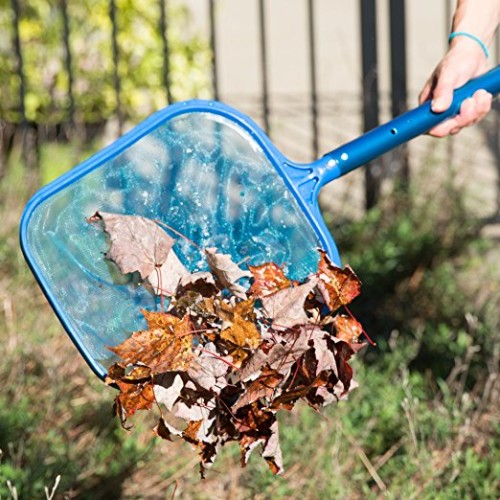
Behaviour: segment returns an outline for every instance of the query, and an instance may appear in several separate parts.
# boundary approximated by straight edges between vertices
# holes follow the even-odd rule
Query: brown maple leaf
[[[241,463],[243,467],[247,464],[249,457],[252,452],[258,445],[262,445],[262,450],[261,455],[267,462],[273,474],[279,474],[283,472],[282,456],[279,441],[278,423],[274,411],[264,410],[259,407],[257,403],[253,403],[251,406],[246,406],[237,413],[242,414],[238,421],[237,427],[241,430],[239,439],[241,454]]]
[[[100,220],[103,222],[105,231],[109,234],[111,245],[106,257],[116,263],[123,274],[138,271],[143,279],[147,279],[157,266],[162,266],[176,240],[171,237],[152,220],[138,216],[114,214],[98,211],[88,220],[92,222]]]
[[[181,277],[189,273],[172,250],[174,244],[176,240],[168,235],[159,225],[152,220],[139,216],[115,214],[97,211],[89,220],[90,222],[103,221],[104,229],[109,234],[111,246],[105,257],[114,262],[123,274],[138,272],[142,279],[146,280],[152,285],[155,295],[173,295]]]
[[[266,461],[270,469],[274,475],[282,474],[284,470],[283,465],[282,454],[280,446],[279,435],[278,421],[276,421],[270,426],[271,435],[267,439],[264,445],[262,450],[261,455]]]
[[[305,310],[304,303],[310,293],[316,286],[318,282],[317,278],[313,276],[305,283],[295,287],[283,289],[271,295],[262,298],[262,304],[265,311],[269,318],[273,319],[273,327],[282,328],[290,328],[294,326],[307,324],[310,320]]]
[[[261,372],[258,378],[252,382],[250,384],[240,398],[232,407],[232,411],[235,411],[262,398],[271,399],[274,393],[276,388],[282,381],[284,377],[275,370],[268,367],[264,367]]]
[[[225,377],[230,367],[230,360],[217,354],[217,349],[214,343],[208,342],[203,348],[200,353],[191,363],[187,373],[191,379],[195,381],[201,387],[212,392],[217,393],[227,385],[227,381]]]
[[[341,268],[333,264],[325,251],[319,249],[320,255],[320,260],[317,274],[319,278],[318,288],[320,291],[326,304],[332,312],[340,307],[348,304],[356,297],[360,294],[361,283],[352,269],[348,266]]]
[[[276,419],[274,412],[263,409],[261,404],[260,406],[258,402],[254,402],[241,408],[240,408],[237,414],[238,419],[235,420],[234,424],[236,428],[242,435],[249,432],[254,433],[262,432],[266,433]]]
[[[155,400],[152,382],[151,372],[149,368],[141,365],[137,366],[133,365],[129,371],[121,363],[115,363],[109,369],[105,381],[109,385],[113,385],[117,386],[120,392],[116,398],[114,408],[116,413],[119,417],[123,428],[130,428],[126,426],[127,418],[135,414],[136,410],[146,409],[150,409]]]
[[[192,344],[193,339],[191,323],[188,314],[181,319],[167,313],[158,313],[143,311],[148,323],[148,330],[134,332],[132,336],[117,346],[107,348],[124,360],[125,364],[136,364],[141,363],[150,368],[152,375],[169,371],[186,371],[193,357]]]
[[[342,395],[346,394],[350,390],[353,374],[353,368],[350,366],[349,361],[352,356],[366,346],[366,343],[358,343],[354,344],[341,341],[336,341],[336,359],[339,373],[338,377],[344,386],[344,391]]]

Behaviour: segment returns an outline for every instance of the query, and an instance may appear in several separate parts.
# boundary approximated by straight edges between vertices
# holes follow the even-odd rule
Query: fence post
[[[64,60],[65,67],[68,77],[68,118],[70,129],[71,129],[74,123],[74,105],[73,82],[72,59],[70,43],[70,25],[67,7],[67,0],[60,0],[60,6],[63,23],[63,41],[65,53],[65,62]]]
[[[395,117],[407,111],[407,80],[406,57],[406,29],[405,6],[405,0],[390,0],[390,50],[391,72],[391,109],[392,117]],[[403,144],[394,151],[390,153],[391,171],[396,173],[397,177],[402,188],[407,190],[409,186],[410,176],[409,167],[408,148],[406,144]]]
[[[211,63],[212,79],[212,92],[214,100],[219,100],[218,76],[217,67],[216,42],[216,31],[215,8],[215,0],[209,0],[209,10],[210,32]]]
[[[365,132],[379,125],[378,82],[377,42],[376,19],[376,5],[375,0],[360,0],[361,14],[361,34],[362,56],[362,75],[363,93],[362,97],[363,107],[363,128]],[[372,208],[376,203],[379,197],[381,181],[381,168],[379,160],[375,160],[367,165],[365,169],[365,205],[366,209]]]
[[[310,70],[310,91],[311,113],[312,137],[312,159],[314,160],[318,158],[319,151],[318,140],[318,109],[316,69],[316,56],[315,33],[315,27],[314,0],[308,0],[308,26],[309,48]]]
[[[162,44],[163,70],[163,84],[165,88],[167,103],[168,104],[172,103],[172,99],[170,79],[169,50],[168,38],[167,33],[167,23],[166,0],[159,0],[159,8],[160,12],[159,23],[159,28]]]
[[[265,132],[269,135],[270,130],[269,115],[269,100],[268,83],[267,60],[267,51],[266,24],[264,0],[259,0],[258,7],[259,5],[259,25],[260,41],[262,84],[262,103],[263,119]]]
[[[109,16],[112,27],[111,35],[113,68],[113,79],[116,102],[116,112],[118,123],[118,132],[121,136],[123,129],[123,115],[121,101],[121,84],[118,70],[119,52],[117,37],[118,31],[116,19],[116,7],[115,0],[109,0]]]

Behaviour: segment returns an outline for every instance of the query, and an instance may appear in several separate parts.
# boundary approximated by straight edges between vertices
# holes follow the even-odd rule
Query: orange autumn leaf
[[[116,382],[121,392],[116,399],[116,408],[123,423],[126,418],[134,415],[137,410],[147,409],[151,409],[152,405],[155,400],[153,386],[151,382],[148,382],[144,384],[126,383],[121,381]]]
[[[255,304],[253,299],[241,300],[234,305],[219,299],[214,300],[206,299],[203,302],[203,310],[226,322],[234,322],[237,317],[250,321],[256,321],[255,308]]]
[[[123,359],[126,364],[134,364],[141,363],[150,368],[152,374],[156,374],[175,370],[186,371],[193,357],[192,343],[193,339],[191,321],[187,315],[180,319],[167,313],[157,313],[143,312],[151,329],[134,332],[132,336],[117,346],[107,348]]]
[[[282,268],[272,262],[270,262],[257,266],[253,266],[249,265],[248,267],[253,276],[254,280],[249,291],[250,294],[256,297],[264,297],[272,294],[282,289],[291,287],[294,282],[287,278]]]
[[[363,328],[361,324],[355,319],[345,315],[338,315],[334,317],[333,324],[336,331],[335,336],[339,339],[344,341],[348,343],[357,343],[359,338],[363,332]]]
[[[253,349],[257,348],[261,342],[261,336],[259,331],[254,322],[245,320],[242,316],[236,315],[232,324],[221,332],[220,337],[224,340],[226,340],[239,347],[249,347]]]
[[[233,359],[233,363],[237,366],[241,366],[242,362],[247,358],[248,354],[247,349],[254,349],[258,348],[262,341],[261,335],[255,323],[254,301],[250,299],[238,303],[232,308],[226,304],[222,308],[222,304],[219,313],[230,325],[220,332],[220,338],[226,341],[235,347],[229,353]]]
[[[190,421],[185,429],[182,433],[182,437],[187,441],[195,445],[199,444],[199,440],[197,436],[199,430],[204,420],[198,420],[196,421]]]
[[[361,282],[352,269],[348,266],[341,268],[333,264],[325,251],[319,249],[320,255],[320,261],[318,267],[318,276],[320,279],[318,287],[327,305],[332,312],[340,307],[348,304],[361,293]]]
[[[260,344],[262,339],[259,331],[254,323],[245,319],[238,315],[236,315],[231,325],[220,333],[220,338],[226,341],[235,348],[229,350],[229,354],[233,359],[232,363],[239,368],[246,359],[247,359],[248,355],[247,349],[256,349]]]

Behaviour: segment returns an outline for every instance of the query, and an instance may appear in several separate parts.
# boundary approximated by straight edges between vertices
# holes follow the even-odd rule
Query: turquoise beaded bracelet
[[[469,38],[473,40],[479,44],[484,53],[487,59],[488,57],[489,59],[489,52],[488,48],[484,42],[479,38],[471,33],[461,31],[459,32],[453,32],[449,35],[448,42],[450,43],[452,39],[456,37],[457,36],[464,36]]]

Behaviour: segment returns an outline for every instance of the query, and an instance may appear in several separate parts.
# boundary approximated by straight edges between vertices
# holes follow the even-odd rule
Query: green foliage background
[[[39,123],[58,123],[67,120],[69,79],[65,64],[65,50],[63,40],[63,19],[59,0],[19,0],[20,8],[19,28],[26,85],[25,107],[27,120]],[[118,72],[121,84],[122,111],[126,119],[138,120],[167,104],[163,78],[163,48],[159,25],[160,12],[159,2],[154,0],[116,0],[116,17],[119,53]],[[82,123],[100,122],[112,116],[116,108],[116,96],[113,84],[112,31],[108,0],[82,0],[77,2],[68,2],[68,14],[70,21],[70,41],[75,109],[75,119]],[[192,30],[189,10],[180,2],[167,2],[168,43],[170,54],[169,73],[173,100],[209,96],[210,83],[208,69],[211,55],[206,39]],[[20,82],[16,73],[17,63],[14,47],[14,18],[10,0],[0,0],[0,118],[16,123],[20,122],[19,103]]]

